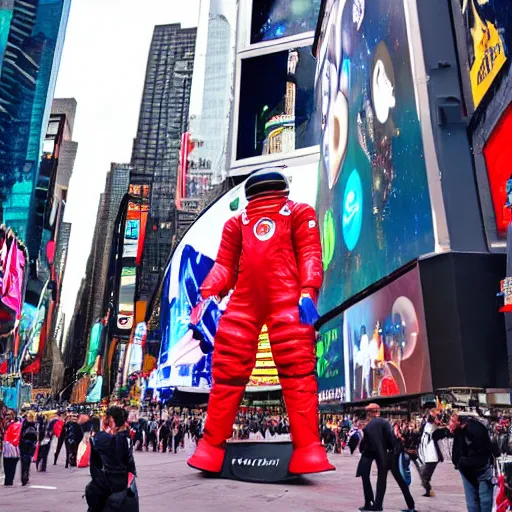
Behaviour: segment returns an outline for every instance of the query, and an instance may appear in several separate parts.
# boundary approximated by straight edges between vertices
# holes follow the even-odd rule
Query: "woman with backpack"
[[[85,495],[88,506],[88,512],[112,512],[116,511],[131,512],[138,512],[139,508],[137,491],[135,483],[136,470],[133,455],[133,444],[126,424],[127,416],[126,411],[119,407],[113,406],[107,410],[102,427],[102,431],[90,439],[91,449],[91,457],[90,470],[92,481],[86,486]]]
[[[38,440],[38,423],[36,423],[36,419],[34,413],[28,412],[22,425],[21,432],[19,450],[20,450],[21,466],[22,471],[21,476],[22,485],[26,486],[29,481],[30,469],[31,463],[35,453]]]
[[[3,460],[5,477],[4,482],[4,486],[12,486],[13,484],[16,471],[16,467],[20,457],[20,442],[21,430],[22,426],[20,421],[15,421],[15,416],[13,411],[8,411],[6,415],[5,431],[3,445]]]
[[[393,438],[393,449],[388,452],[389,468],[405,499],[408,508],[402,512],[415,512],[415,502],[410,492],[409,487],[411,481],[410,468],[410,460],[404,449],[404,440],[398,422],[393,425],[394,440]]]

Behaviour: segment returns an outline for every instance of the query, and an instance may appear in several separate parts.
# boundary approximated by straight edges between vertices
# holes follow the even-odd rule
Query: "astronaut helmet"
[[[285,196],[289,196],[289,183],[288,179],[282,172],[285,167],[266,167],[258,170],[251,174],[245,184],[245,193],[248,201],[273,193],[280,193]]]

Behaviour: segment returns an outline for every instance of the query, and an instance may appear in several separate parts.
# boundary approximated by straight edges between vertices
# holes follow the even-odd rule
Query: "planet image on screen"
[[[348,179],[345,190],[343,202],[342,229],[344,240],[348,250],[352,251],[356,246],[360,236],[362,224],[363,193],[361,179],[356,169],[354,169]]]

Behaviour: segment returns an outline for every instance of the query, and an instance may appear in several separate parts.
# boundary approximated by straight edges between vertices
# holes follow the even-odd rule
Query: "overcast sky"
[[[73,138],[79,144],[78,153],[71,181],[64,220],[72,223],[71,239],[63,290],[62,302],[68,326],[72,315],[77,294],[90,250],[100,192],[104,189],[105,176],[112,162],[129,162],[137,125],[148,54],[154,25],[180,22],[187,27],[197,26],[199,0],[83,0],[73,0],[55,97],[60,98],[74,97],[78,103]]]

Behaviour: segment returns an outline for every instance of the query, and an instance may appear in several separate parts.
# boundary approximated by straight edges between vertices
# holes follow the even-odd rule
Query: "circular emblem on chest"
[[[255,224],[253,230],[254,234],[258,240],[263,241],[269,240],[273,236],[275,232],[275,222],[268,218],[262,218]]]

